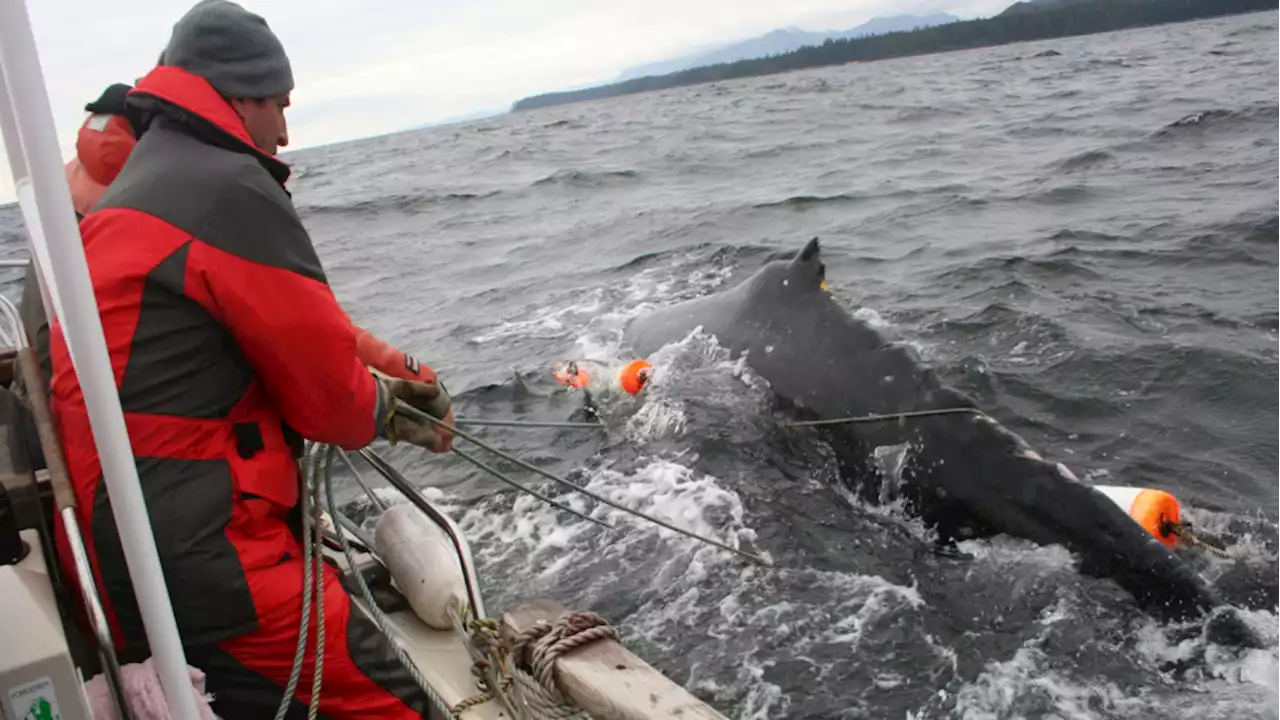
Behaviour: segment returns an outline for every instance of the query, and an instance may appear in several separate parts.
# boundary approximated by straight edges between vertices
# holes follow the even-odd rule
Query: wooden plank
[[[599,640],[566,653],[557,660],[554,674],[562,694],[598,720],[651,720],[677,718],[684,720],[714,719],[724,720],[724,716],[615,641]],[[540,622],[553,623],[566,609],[552,600],[541,599],[527,602],[502,615],[502,635],[509,639]]]
[[[44,391],[43,377],[40,373],[37,359],[32,349],[28,346],[17,353],[17,360],[43,452],[55,499],[55,512],[76,506],[76,499],[71,483],[59,437],[56,432],[47,397]]]

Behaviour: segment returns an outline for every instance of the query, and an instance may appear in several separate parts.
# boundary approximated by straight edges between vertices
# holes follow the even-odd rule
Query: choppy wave
[[[1255,23],[1242,28],[1231,30],[1225,34],[1233,37],[1240,36],[1245,36],[1259,34],[1274,33],[1278,27],[1273,23]]]
[[[816,196],[812,195],[794,196],[781,201],[756,204],[752,207],[759,208],[786,207],[799,209],[808,206],[827,203],[839,204],[858,201],[857,197],[847,194],[841,194],[830,196]]]
[[[1157,132],[1155,136],[1165,138],[1183,136],[1191,133],[1228,132],[1236,127],[1258,123],[1275,123],[1280,108],[1273,104],[1240,110],[1217,108],[1204,110],[1187,115],[1169,124]]]
[[[1115,157],[1110,153],[1104,150],[1089,150],[1075,154],[1053,164],[1053,168],[1068,173],[1093,168],[1097,166],[1107,164],[1115,161]]]
[[[776,561],[768,570],[596,505],[562,487],[518,476],[573,507],[618,524],[610,532],[520,496],[458,460],[399,446],[386,453],[458,519],[474,544],[490,609],[540,595],[605,614],[643,657],[735,718],[1275,718],[1277,711],[1277,398],[1277,142],[1275,13],[806,71],[538,111],[288,154],[298,173],[290,184],[335,290],[353,319],[433,365],[450,386],[460,418],[565,420],[582,413],[582,396],[557,386],[551,369],[570,357],[587,365],[607,431],[481,428],[482,437],[584,487]],[[789,257],[814,235],[821,238],[832,292],[855,316],[905,344],[1036,448],[1089,482],[1156,487],[1172,491],[1198,529],[1233,555],[1181,554],[1258,628],[1268,647],[1248,652],[1214,645],[1198,625],[1154,623],[1112,582],[1081,577],[1065,550],[1001,538],[963,543],[972,560],[937,557],[927,529],[894,504],[868,506],[849,494],[820,435],[787,428],[766,383],[699,332],[654,354],[655,378],[638,398],[612,387],[616,370],[633,356],[622,340],[627,322],[653,308],[723,290],[771,260]],[[0,254],[16,254],[23,239],[14,207],[0,207]],[[350,511],[370,523],[355,484],[342,484]],[[895,448],[881,448],[882,472],[893,481]],[[0,288],[17,299],[17,271]],[[1018,61],[1051,48],[1063,57]]]
[[[389,214],[416,215],[430,212],[433,208],[443,205],[452,205],[492,197],[496,192],[482,194],[472,193],[449,193],[438,195],[393,195],[343,202],[335,204],[303,204],[298,207],[299,212],[305,216],[323,218],[330,215],[344,215],[374,217],[384,217]]]
[[[608,171],[590,171],[570,169],[564,169],[543,177],[535,181],[534,185],[560,185],[589,188],[639,179],[640,175],[638,171],[629,169]]]

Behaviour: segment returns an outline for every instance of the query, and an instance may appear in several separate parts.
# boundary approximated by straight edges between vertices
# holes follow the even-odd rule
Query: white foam
[[[1051,707],[1056,718],[1075,720],[1092,720],[1098,717],[1097,707],[1102,707],[1134,717],[1142,717],[1142,712],[1150,710],[1148,699],[1140,697],[1128,697],[1114,683],[1099,679],[1083,683],[1065,676],[1049,666],[1047,656],[1040,648],[1023,645],[1007,660],[986,662],[982,675],[959,689],[955,699],[955,712],[968,720],[983,720],[1023,716],[1026,711]]]
[[[877,310],[867,307],[860,307],[852,312],[853,317],[864,322],[872,328],[879,329],[890,327],[891,323],[884,319],[882,315]]]
[[[562,306],[550,305],[541,307],[531,315],[500,322],[495,328],[472,337],[470,342],[482,344],[513,337],[530,338],[556,338],[563,337],[589,319],[596,317],[604,306],[606,301],[602,287],[574,295],[572,300]]]
[[[1225,647],[1209,643],[1202,634],[1174,641],[1170,639],[1165,629],[1149,618],[1138,630],[1137,651],[1155,665],[1190,660],[1189,669],[1178,678],[1190,695],[1204,700],[1193,708],[1189,700],[1179,708],[1186,716],[1231,718],[1256,717],[1252,712],[1263,711],[1265,717],[1275,717],[1280,711],[1280,659],[1278,655],[1276,614],[1265,611],[1239,611],[1239,615],[1259,636],[1267,647],[1259,649]]]
[[[852,613],[843,617],[831,626],[824,639],[829,642],[846,644],[855,649],[862,641],[864,629],[874,620],[878,619],[905,604],[913,609],[919,609],[925,604],[916,587],[905,588],[885,582],[874,587],[863,603]]]
[[[683,434],[687,426],[687,418],[678,403],[664,398],[649,400],[633,415],[627,420],[626,431],[629,437],[638,442],[662,438],[674,438]]]
[[[790,700],[782,692],[780,687],[763,679],[765,665],[751,656],[743,658],[738,680],[749,688],[742,702],[738,717],[744,720],[769,720],[780,715],[785,715],[790,705]],[[766,661],[767,665],[771,666],[775,663]]]
[[[723,285],[732,274],[732,268],[698,268],[687,273],[682,282],[674,275],[675,269],[669,265],[644,269],[632,276],[620,287],[598,288],[592,291],[590,300],[577,302],[568,307],[544,311],[539,317],[506,323],[499,329],[478,337],[477,342],[517,334],[526,329],[544,327],[545,323],[540,318],[544,316],[558,322],[562,316],[572,315],[575,322],[566,326],[579,332],[573,339],[577,359],[586,359],[608,364],[618,364],[630,359],[620,356],[625,329],[632,320],[656,309],[711,292]],[[688,252],[672,260],[676,266],[700,264],[706,260],[697,252]]]

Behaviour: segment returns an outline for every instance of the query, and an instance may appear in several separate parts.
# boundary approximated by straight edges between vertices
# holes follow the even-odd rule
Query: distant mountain
[[[988,18],[951,22],[918,29],[859,37],[825,38],[821,44],[805,46],[789,52],[763,58],[752,58],[683,70],[661,76],[647,76],[574,91],[554,92],[523,98],[512,105],[515,112],[574,102],[601,99],[642,92],[855,62],[864,62],[1054,38],[1068,37],[1253,12],[1275,12],[1275,0],[1049,0],[1030,4],[1031,11],[1007,12]]]
[[[1087,0],[1020,0],[999,13],[1006,16],[1054,9],[1089,1]]]
[[[850,30],[817,32],[793,28],[779,29],[755,38],[730,44],[713,50],[628,68],[617,78],[618,82],[646,76],[664,75],[689,69],[789,53],[802,47],[820,45],[828,39],[848,39],[891,32],[905,31],[956,22],[960,18],[944,13],[923,16],[907,15],[874,18]]]

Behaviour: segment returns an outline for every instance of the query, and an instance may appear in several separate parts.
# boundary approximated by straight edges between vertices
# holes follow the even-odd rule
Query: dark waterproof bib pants
[[[158,67],[140,82],[127,101],[153,117],[122,170],[81,226],[86,256],[142,487],[179,629],[191,664],[205,671],[216,714],[224,718],[272,718],[290,673],[297,643],[303,575],[301,548],[284,520],[299,499],[299,474],[294,452],[297,435],[353,450],[374,439],[379,402],[375,381],[357,357],[356,332],[333,296],[317,256],[284,188],[288,166],[255,150],[240,118],[205,80],[175,67]],[[51,327],[52,402],[79,506],[89,554],[118,647],[145,651],[145,635],[115,527],[83,400],[61,327]],[[395,660],[391,644],[353,607],[330,567],[324,568],[326,645],[320,715],[331,718],[405,718],[427,716],[430,702]],[[314,658],[309,648],[290,717],[305,717]],[[70,558],[59,523],[60,555]]]

